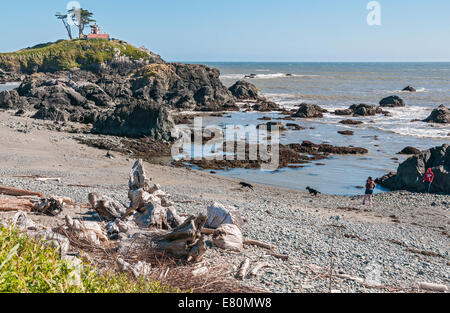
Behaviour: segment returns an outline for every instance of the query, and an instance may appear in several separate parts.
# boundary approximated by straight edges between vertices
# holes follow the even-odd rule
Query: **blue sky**
[[[382,26],[368,26],[366,20],[369,11],[365,8],[370,0],[169,0],[80,0],[81,6],[95,13],[95,17],[102,28],[114,37],[128,41],[137,46],[144,45],[169,61],[352,61],[450,61],[450,0],[380,0]],[[53,15],[58,11],[64,12],[68,0],[31,1],[27,0],[1,0],[0,39],[0,52],[8,52],[36,44],[66,38],[65,28]]]

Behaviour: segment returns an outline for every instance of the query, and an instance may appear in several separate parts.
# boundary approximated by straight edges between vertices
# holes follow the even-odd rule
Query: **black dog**
[[[240,183],[240,184],[242,188],[251,188],[249,189],[254,190],[253,186],[250,184],[243,182]]]
[[[309,187],[305,188],[308,190],[311,195],[316,196],[319,194],[321,194],[320,192]]]

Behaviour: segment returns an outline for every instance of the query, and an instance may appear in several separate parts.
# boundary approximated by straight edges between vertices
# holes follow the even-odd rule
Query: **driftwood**
[[[43,198],[43,194],[38,192],[34,192],[26,190],[9,187],[4,186],[0,186],[0,194],[8,195],[13,196],[37,196],[41,198]]]
[[[44,182],[52,181],[56,182],[61,183],[61,178],[36,178],[37,181]]]
[[[254,240],[246,239],[248,240],[244,240],[243,244],[246,245],[252,245],[256,246],[270,250],[276,249],[275,248],[275,247],[269,244]]]
[[[53,198],[48,198],[50,199],[41,198],[43,199],[39,199],[36,201],[32,200],[33,203],[34,201],[34,206],[33,210],[37,211],[37,212],[51,216],[56,216],[60,214],[63,210],[64,203]]]
[[[93,210],[97,212],[102,219],[109,221],[111,221],[122,217],[123,214],[125,214],[126,208],[119,202],[108,197],[103,197],[96,193],[90,193],[88,196],[89,202]]]
[[[222,224],[217,229],[213,237],[213,244],[221,249],[239,252],[243,250],[243,238],[242,234],[240,230],[236,225],[232,224]]]
[[[274,257],[279,258],[283,260],[288,260],[289,258],[289,256],[284,254],[280,254],[272,252],[269,252],[269,256],[270,255]]]
[[[424,282],[420,282],[419,284],[419,288],[425,290],[427,290],[437,292],[447,292],[448,290],[448,286],[444,285],[430,283]]]
[[[240,228],[244,223],[239,212],[238,212],[231,207],[227,207],[217,202],[207,208],[207,217],[206,227],[214,229],[217,229],[220,225],[225,224],[233,224]]]
[[[31,201],[23,199],[8,199],[4,200],[0,200],[0,211],[31,211],[33,208],[33,204]]]
[[[249,268],[250,264],[250,259],[248,258],[246,258],[241,264],[238,274],[237,273],[237,278],[242,280],[243,279],[247,276],[247,272]]]
[[[202,234],[207,235],[214,235],[216,231],[216,230],[206,228],[202,228],[201,231]]]
[[[258,272],[263,268],[266,267],[270,267],[270,263],[260,262],[256,264],[250,272],[249,275],[252,276],[257,276]]]
[[[185,259],[189,262],[197,262],[201,261],[203,255],[206,250],[206,246],[204,237],[200,232],[206,221],[206,216],[202,214],[196,217],[192,216],[185,221],[184,223],[170,232],[157,238],[157,248],[164,251],[168,254],[175,257]]]

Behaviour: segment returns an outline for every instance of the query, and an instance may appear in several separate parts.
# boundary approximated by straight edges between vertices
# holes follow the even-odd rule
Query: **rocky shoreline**
[[[257,262],[269,263],[258,276],[235,281],[250,287],[254,287],[272,292],[329,292],[329,270],[332,255],[334,264],[332,282],[333,292],[427,292],[417,287],[421,282],[449,285],[449,222],[450,196],[400,192],[387,193],[375,196],[373,208],[361,206],[362,196],[349,197],[325,195],[314,197],[304,192],[253,184],[253,189],[241,188],[239,181],[182,168],[177,168],[146,163],[147,172],[153,179],[170,197],[178,214],[186,215],[204,213],[213,201],[234,207],[246,221],[242,229],[243,237],[268,243],[277,247],[274,252],[290,256],[286,261],[269,254],[267,250],[247,245],[242,252],[228,252],[215,247],[209,248],[205,253],[202,265],[210,268],[218,264],[227,264],[236,271],[244,259],[249,258],[253,264]],[[0,113],[0,133],[4,148],[0,152],[0,185],[37,191],[49,196],[53,195],[70,197],[80,204],[87,204],[89,192],[96,192],[110,197],[123,203],[127,203],[127,179],[129,170],[134,160],[119,153],[112,158],[106,155],[104,151],[78,144],[74,138],[80,134],[71,134],[50,130],[40,122],[20,117],[11,118],[8,114]],[[98,221],[94,211],[87,206],[80,206],[75,209],[68,209],[59,217],[48,217],[33,213],[29,215],[34,221],[49,226],[61,223],[65,213],[76,219]],[[32,177],[59,177],[61,181],[39,181]],[[11,218],[14,213],[0,213],[3,220]],[[95,139],[99,135],[88,135]]]

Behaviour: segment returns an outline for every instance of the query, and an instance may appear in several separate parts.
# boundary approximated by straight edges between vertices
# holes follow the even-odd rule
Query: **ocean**
[[[392,117],[383,116],[355,118],[364,122],[373,121],[359,126],[347,126],[337,123],[347,117],[326,114],[323,119],[299,120],[299,124],[307,129],[302,131],[287,131],[281,139],[281,143],[297,143],[308,140],[318,144],[325,142],[340,146],[354,146],[367,148],[370,154],[362,156],[334,156],[327,160],[320,160],[326,166],[320,166],[313,163],[298,169],[286,169],[273,173],[269,173],[257,170],[234,169],[229,171],[221,171],[220,175],[232,177],[247,181],[303,190],[308,186],[312,187],[324,193],[342,195],[354,195],[363,192],[357,187],[364,185],[367,177],[380,177],[389,172],[396,171],[400,163],[408,157],[396,154],[408,145],[423,150],[450,142],[450,125],[433,125],[421,122],[410,122],[414,119],[425,119],[433,109],[442,104],[450,105],[450,63],[205,63],[221,70],[221,79],[226,86],[230,86],[247,75],[256,74],[255,78],[246,80],[256,85],[266,97],[286,108],[291,108],[303,102],[317,104],[330,111],[346,108],[353,104],[365,103],[377,105],[382,98],[393,95],[398,95],[406,101],[406,108],[386,108],[392,113]],[[266,116],[280,117],[276,114],[252,113],[240,113],[231,113],[232,118],[209,118],[206,124],[260,124],[259,117]],[[344,136],[337,133],[342,130],[354,130],[355,136]],[[415,93],[401,91],[409,85],[417,89]],[[377,187],[376,193],[387,191]]]
[[[389,172],[396,170],[400,163],[408,157],[396,154],[408,145],[423,150],[450,142],[450,125],[433,125],[421,122],[410,122],[414,119],[425,119],[433,109],[442,104],[450,105],[450,63],[202,63],[221,70],[221,79],[226,86],[230,86],[247,75],[256,74],[255,78],[247,80],[259,87],[265,96],[287,108],[293,108],[302,102],[317,104],[331,111],[348,107],[356,103],[378,104],[382,98],[393,95],[398,95],[406,101],[406,108],[386,108],[392,113],[392,117],[379,116],[355,118],[367,122],[359,126],[348,126],[337,123],[347,117],[325,114],[324,119],[309,119],[296,121],[307,129],[300,131],[286,131],[281,139],[281,143],[300,143],[306,139],[318,144],[325,142],[339,146],[354,146],[368,148],[369,154],[362,156],[333,156],[329,159],[319,161],[326,165],[320,166],[315,162],[298,169],[285,169],[275,172],[266,172],[258,170],[234,169],[227,171],[219,171],[218,174],[246,181],[302,190],[309,186],[324,193],[340,195],[355,195],[364,192],[357,186],[363,186],[368,176],[380,177]],[[204,125],[238,125],[261,124],[260,118],[264,116],[281,117],[275,113],[255,113],[231,112],[231,118],[219,117],[204,118]],[[337,133],[342,130],[354,130],[354,136],[344,136]],[[415,93],[404,92],[400,90],[409,85],[417,89]],[[17,84],[0,85],[0,91],[17,87]],[[376,193],[387,191],[377,187]]]

